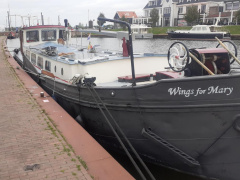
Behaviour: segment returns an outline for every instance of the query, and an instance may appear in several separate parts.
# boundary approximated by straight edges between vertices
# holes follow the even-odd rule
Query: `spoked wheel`
[[[234,54],[236,58],[237,56],[237,48],[235,44],[233,42],[229,41],[222,41],[222,43],[226,46],[229,51],[233,53],[233,56]],[[232,54],[229,54],[230,58],[230,64],[231,64],[236,60],[230,55]],[[220,48],[222,47],[223,48],[220,43],[215,47]]]
[[[189,51],[188,49],[183,43],[179,42],[174,42],[170,47],[168,51],[168,62],[171,69],[176,72],[181,72],[185,70],[186,66],[189,62]]]

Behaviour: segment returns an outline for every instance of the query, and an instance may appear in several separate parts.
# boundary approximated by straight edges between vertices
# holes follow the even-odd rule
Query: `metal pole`
[[[42,25],[44,25],[44,21],[43,16],[41,11],[41,15]]]
[[[233,2],[232,2],[231,15],[231,23],[232,25],[233,13]]]
[[[30,14],[28,18],[29,22],[29,28],[30,26],[30,17],[31,19]]]
[[[133,53],[132,38],[132,33],[130,24],[124,21],[110,19],[99,17],[98,20],[103,21],[107,21],[117,23],[124,24],[128,27],[129,37],[129,43],[131,62],[132,78],[132,82],[133,80],[132,85],[135,86],[136,86],[135,73],[134,60]]]
[[[82,31],[81,33],[81,50],[82,48]]]
[[[10,28],[10,12],[8,11],[7,10],[8,14],[8,19],[9,31],[11,31]]]
[[[88,25],[88,29],[89,27],[89,8],[88,11],[88,24],[87,22]]]

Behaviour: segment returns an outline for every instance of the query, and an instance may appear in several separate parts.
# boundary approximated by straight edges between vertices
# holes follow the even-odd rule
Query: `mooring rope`
[[[110,128],[116,137],[126,153],[129,158],[140,175],[143,180],[147,180],[146,178],[143,174],[138,166],[130,154],[126,147],[123,143],[121,139],[117,133],[114,129],[112,125],[106,115],[103,111],[103,110],[100,106],[92,91],[91,90],[88,85],[86,86],[90,93],[97,105],[99,109],[104,117]]]
[[[104,108],[107,112],[110,117],[121,134],[124,138],[130,148],[133,152],[137,158],[148,174],[151,178],[153,180],[155,180],[155,178],[150,171],[139,155],[130,142],[127,138],[126,136],[121,129],[118,124],[117,124],[115,119],[109,111],[104,102],[103,102],[98,94],[94,88],[92,87],[93,90],[98,99],[103,106]],[[102,109],[99,104],[97,100],[94,96],[89,87],[87,85],[87,87],[89,90],[94,99],[102,113],[106,114],[102,111]],[[124,144],[122,142],[121,145],[126,148]],[[129,153],[130,157],[130,161],[132,158],[132,157]],[[131,163],[136,164],[134,160],[133,159],[134,163],[133,162]],[[112,126],[110,122],[108,122],[111,126]],[[106,117],[107,118],[105,114],[104,117]],[[109,121],[108,118],[107,121]],[[140,175],[142,173],[141,171]],[[115,131],[114,128],[113,130]],[[126,150],[128,153],[127,149]],[[135,168],[137,169],[136,166]],[[117,135],[118,137],[118,134]],[[121,142],[121,139],[120,140]]]

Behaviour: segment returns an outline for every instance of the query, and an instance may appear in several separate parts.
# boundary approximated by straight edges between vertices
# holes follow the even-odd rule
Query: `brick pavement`
[[[3,52],[3,39],[6,37],[0,37],[0,108],[0,180],[34,180],[43,179],[72,180],[70,179],[88,180],[92,179],[91,177],[80,162],[80,161],[71,148],[56,129],[51,120],[39,106],[26,89],[16,75],[13,69],[9,64]]]

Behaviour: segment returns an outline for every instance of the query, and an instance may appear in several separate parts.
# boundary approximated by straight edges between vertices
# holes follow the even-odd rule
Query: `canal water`
[[[168,52],[169,47],[175,42],[179,42],[179,40],[159,39],[137,39],[133,41],[133,52],[136,53],[150,53],[167,54]],[[95,46],[102,45],[98,47],[101,48],[105,50],[116,51],[122,51],[122,41],[119,40],[115,38],[90,38],[90,40],[87,40],[87,38],[72,38],[71,42],[70,43],[74,44],[78,44],[78,47],[82,47],[80,46],[87,47],[90,42],[92,46],[97,45]],[[181,40],[180,42],[184,43],[188,49],[195,48],[205,48],[203,47],[210,48],[214,48],[219,44],[216,40],[210,41],[193,41]],[[238,40],[232,40],[232,42],[234,42],[237,47],[239,53],[237,54],[240,54],[240,41]]]
[[[160,39],[141,39],[133,41],[133,49],[135,53],[143,53],[141,52],[152,53],[167,54],[168,50],[172,43],[177,42],[176,40]],[[91,38],[88,41],[87,38],[73,38],[69,44],[77,44],[78,49],[88,46],[90,42],[92,46],[102,45],[97,48],[101,48],[105,50],[114,51],[122,51],[122,42],[114,38]],[[184,174],[179,172],[162,167],[150,164],[146,164],[157,180],[203,180],[200,178],[189,175]],[[141,179],[139,175],[130,161],[127,156],[108,150],[111,155],[134,177],[138,180]],[[180,41],[183,43],[189,48],[202,48],[206,47],[209,48],[213,48],[218,45],[218,41]],[[13,40],[8,40],[8,46],[10,50],[19,47],[19,39]],[[238,51],[240,54],[240,40],[235,40],[237,41],[233,41],[237,46]],[[150,179],[145,172],[147,179]]]

